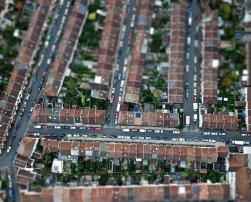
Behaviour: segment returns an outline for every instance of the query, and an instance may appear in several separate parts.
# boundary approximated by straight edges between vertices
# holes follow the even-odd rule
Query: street
[[[121,52],[119,56],[119,59],[117,59],[119,68],[118,69],[116,73],[113,81],[117,81],[116,82],[114,86],[115,90],[114,91],[114,98],[113,102],[110,106],[108,111],[109,111],[110,118],[109,116],[110,121],[109,125],[110,127],[114,127],[115,125],[115,123],[117,108],[119,101],[120,92],[121,82],[125,77],[125,72],[123,72],[123,71],[125,60],[127,57],[129,53],[128,54],[128,49],[130,46],[128,42],[129,33],[131,28],[130,27],[131,22],[133,13],[135,13],[133,10],[133,5],[132,1],[130,1],[127,7],[127,13],[125,29],[123,41],[121,49]],[[119,77],[121,77],[120,80],[118,75],[122,75]]]
[[[188,21],[187,37],[186,56],[185,54],[186,60],[186,65],[184,77],[184,91],[186,91],[186,87],[188,92],[184,92],[184,120],[185,118],[184,124],[186,128],[185,129],[190,131],[194,131],[198,127],[198,123],[197,125],[199,119],[198,112],[194,112],[193,105],[193,103],[197,103],[198,102],[199,90],[199,85],[196,81],[199,81],[198,75],[200,71],[199,67],[200,67],[194,58],[198,58],[199,51],[195,46],[195,41],[197,32],[196,27],[198,27],[199,22],[198,21],[199,10],[197,1],[193,0],[191,4],[188,7],[188,18],[190,18],[189,23]],[[191,117],[188,125],[186,118],[187,116]],[[196,122],[194,119],[194,113],[198,116]],[[195,84],[196,82],[196,87],[195,88]]]
[[[71,134],[73,138],[74,134],[76,134],[83,137],[85,140],[84,135],[92,137],[96,134],[96,137],[100,136],[106,136],[101,140],[105,141],[109,141],[105,138],[109,138],[113,137],[113,139],[119,139],[118,136],[128,136],[132,139],[136,139],[138,137],[147,137],[151,137],[151,139],[166,140],[171,140],[174,138],[183,138],[188,143],[192,141],[203,142],[204,139],[209,140],[214,140],[217,142],[223,142],[231,146],[231,141],[233,140],[248,141],[250,145],[250,136],[242,136],[240,132],[225,132],[225,135],[222,135],[220,131],[215,135],[214,133],[210,132],[211,133],[206,135],[202,132],[182,131],[178,133],[174,133],[173,131],[153,132],[143,132],[145,133],[137,132],[124,132],[120,129],[114,128],[105,128],[99,131],[95,130],[85,129],[78,129],[80,128],[72,129],[57,129],[53,126],[47,126],[47,128],[42,128],[40,129],[31,127],[28,133],[40,133],[40,136],[46,136],[50,137],[53,134],[65,134],[63,135]],[[126,140],[129,141],[131,140]]]

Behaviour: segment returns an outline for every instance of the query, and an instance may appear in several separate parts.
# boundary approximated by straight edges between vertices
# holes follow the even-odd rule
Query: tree
[[[226,75],[223,79],[221,83],[223,85],[221,86],[227,87],[233,85],[233,81],[230,77],[229,75]]]
[[[162,46],[163,33],[161,32],[156,32],[152,37],[151,51],[154,52],[158,52],[162,50],[161,48]]]
[[[76,81],[75,80],[70,78],[67,82],[67,89],[70,96],[75,96],[76,94]]]
[[[230,18],[232,9],[231,8],[229,4],[227,3],[223,3],[221,4],[220,5],[220,15],[226,20]]]
[[[1,190],[5,190],[7,188],[7,184],[6,180],[2,180],[1,183]]]
[[[44,158],[44,166],[48,168],[49,167],[50,168],[52,164],[52,156],[50,154],[46,154]]]

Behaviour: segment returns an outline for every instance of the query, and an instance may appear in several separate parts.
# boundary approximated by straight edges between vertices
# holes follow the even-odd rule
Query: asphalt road
[[[205,135],[201,132],[182,131],[178,134],[174,134],[173,131],[163,131],[163,133],[147,132],[142,133],[140,132],[124,132],[120,129],[114,128],[105,128],[99,131],[94,130],[80,129],[55,129],[54,126],[49,126],[46,128],[36,129],[32,127],[29,129],[29,133],[40,133],[41,136],[46,136],[50,137],[53,134],[68,134],[75,135],[73,134],[86,135],[90,136],[96,135],[100,137],[104,135],[107,136],[102,140],[107,141],[106,138],[110,138],[113,136],[117,137],[113,139],[115,139],[119,136],[130,136],[131,139],[136,136],[141,137],[150,137],[153,139],[155,138],[161,140],[171,140],[174,138],[183,138],[188,141],[186,142],[195,141],[203,141],[203,139],[207,139],[207,140],[211,139],[216,141],[217,142],[223,142],[227,144],[231,144],[230,142],[233,140],[250,141],[250,137],[248,136],[241,136],[241,132],[225,132],[225,135]]]
[[[187,45],[185,53],[186,63],[184,64],[188,65],[189,69],[188,72],[185,67],[184,84],[184,90],[187,83],[189,87],[189,94],[188,99],[185,94],[184,92],[184,112],[185,126],[186,124],[186,116],[190,116],[190,125],[185,127],[185,129],[190,131],[194,131],[198,125],[197,123],[193,121],[193,117],[195,112],[193,111],[194,95],[194,75],[198,73],[200,70],[198,69],[198,65],[194,63],[194,57],[197,56],[197,59],[199,53],[195,47],[196,27],[198,24],[197,18],[198,20],[199,10],[198,3],[196,0],[192,0],[192,4],[191,2],[188,9],[188,16],[191,16],[192,20],[192,21],[191,25],[188,24],[187,38],[190,37],[190,45],[186,39]],[[197,86],[196,90],[198,88],[198,84]],[[198,75],[197,78],[198,80]],[[197,95],[198,97],[198,92]]]
[[[119,101],[120,91],[121,80],[125,77],[125,74],[123,72],[124,64],[125,60],[128,55],[128,47],[130,46],[128,43],[128,38],[130,30],[130,25],[132,18],[133,12],[133,4],[131,0],[128,5],[126,10],[127,10],[126,24],[126,28],[124,33],[123,44],[121,48],[121,52],[119,58],[120,59],[117,59],[119,67],[116,74],[114,75],[121,75],[121,79],[120,80],[118,80],[118,76],[115,76],[116,78],[114,97],[113,103],[110,105],[109,110],[109,117],[110,121],[109,125],[110,127],[114,127],[115,126],[116,112],[117,106]]]
[[[48,70],[49,66],[46,61],[53,56],[52,46],[58,42],[57,35],[58,30],[59,30],[63,15],[66,9],[66,5],[67,1],[65,0],[62,6],[59,7],[55,10],[55,14],[58,13],[58,18],[52,22],[51,28],[49,30],[51,36],[47,47],[44,45],[40,54],[44,56],[42,60],[41,65],[37,67],[37,71],[33,77],[37,80],[31,80],[30,89],[30,95],[27,101],[25,109],[23,103],[22,107],[24,110],[23,115],[17,117],[15,124],[15,128],[11,131],[9,135],[10,139],[8,142],[7,146],[11,146],[11,149],[9,153],[7,153],[4,150],[0,156],[0,169],[8,167],[12,176],[13,182],[13,186],[16,190],[15,193],[15,201],[19,201],[18,195],[18,189],[15,183],[15,178],[13,168],[13,161],[17,152],[17,149],[22,138],[24,134],[26,134],[27,129],[27,124],[29,121],[31,112],[30,111],[32,107],[38,100],[41,88],[44,83],[44,72]],[[24,97],[24,99],[26,98],[27,92]]]

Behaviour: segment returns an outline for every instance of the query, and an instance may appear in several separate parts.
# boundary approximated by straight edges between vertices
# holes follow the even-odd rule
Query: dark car
[[[189,94],[189,86],[188,82],[186,82],[185,87],[185,96],[188,100]]]

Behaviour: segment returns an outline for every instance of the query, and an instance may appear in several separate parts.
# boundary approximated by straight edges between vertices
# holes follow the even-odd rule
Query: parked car
[[[11,147],[10,145],[7,149],[7,153],[9,153],[11,149]]]

